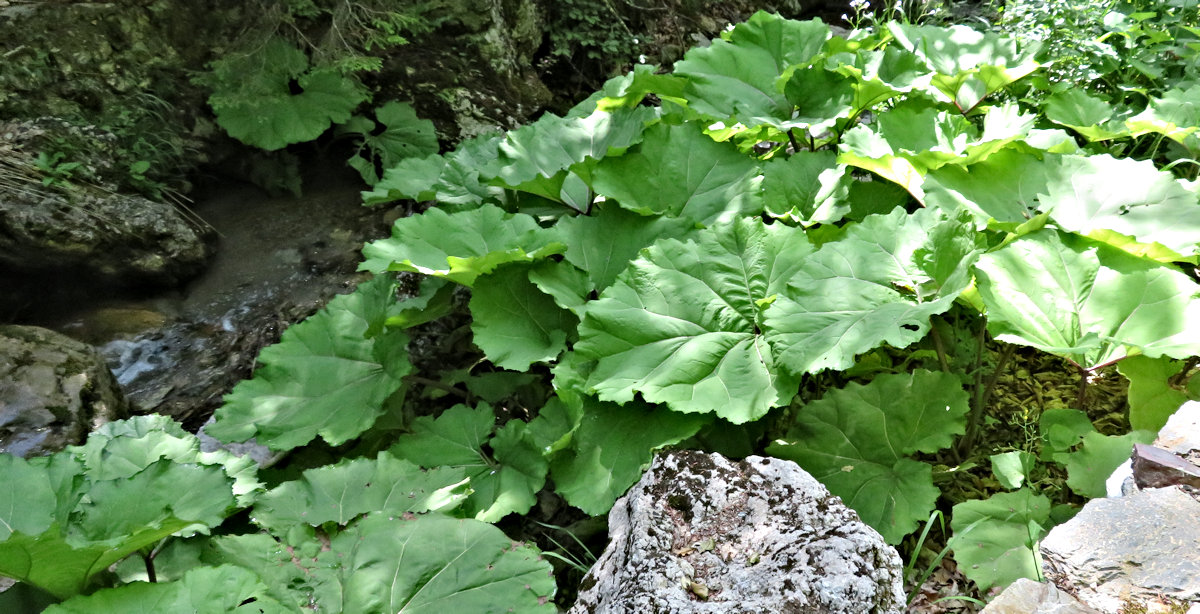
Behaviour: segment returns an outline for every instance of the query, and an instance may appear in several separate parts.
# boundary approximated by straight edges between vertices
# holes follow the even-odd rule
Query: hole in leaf
[[[914,332],[919,331],[919,326],[912,324],[904,324],[900,327],[906,330],[912,331]]]

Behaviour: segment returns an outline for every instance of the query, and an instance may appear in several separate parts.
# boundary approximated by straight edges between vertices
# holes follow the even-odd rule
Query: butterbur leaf
[[[977,237],[968,218],[947,219],[935,211],[921,210],[911,216],[901,208],[886,215],[871,215],[859,224],[849,226],[841,238],[825,244],[796,267],[786,290],[765,311],[764,328],[781,364],[794,374],[832,369],[846,369],[853,365],[855,356],[885,343],[900,348],[922,338],[929,329],[929,316],[946,311],[970,282],[969,266],[979,254]]]
[[[599,160],[594,171],[593,186],[597,193],[615,200],[623,207],[643,215],[665,215],[683,218],[695,224],[709,224],[717,220],[727,220],[745,213],[754,213],[761,209],[757,178],[758,166],[755,160],[740,153],[730,143],[718,143],[704,133],[701,126],[691,123],[675,126],[659,123],[647,130],[643,141],[638,148],[621,156]]]
[[[548,467],[523,423],[518,420],[511,421],[493,438],[495,416],[489,404],[481,403],[475,410],[461,404],[450,408],[436,418],[422,417],[413,421],[411,434],[401,436],[390,450],[392,454],[425,467],[445,466],[462,469],[469,479],[473,491],[461,508],[463,515],[492,523],[511,513],[526,513],[535,502],[535,496],[544,483]],[[492,449],[492,455],[485,451],[485,445]]]
[[[551,472],[557,491],[571,504],[592,515],[606,514],[616,500],[637,481],[652,459],[655,450],[684,441],[696,434],[710,419],[706,416],[682,414],[635,401],[621,405],[598,401],[590,397],[581,397],[579,401],[583,413],[571,431],[569,444],[554,456],[551,462]]]
[[[1189,397],[1187,392],[1171,385],[1170,378],[1177,375],[1183,368],[1182,362],[1160,357],[1156,359],[1143,356],[1132,356],[1118,363],[1118,371],[1129,381],[1128,400],[1130,425],[1132,429],[1158,432]]]
[[[865,386],[853,383],[807,405],[800,411],[785,437],[766,448],[770,455],[795,461],[858,512],[862,520],[880,532],[888,543],[896,544],[932,511],[940,491],[933,485],[930,466],[907,457],[917,452],[934,452],[952,444],[954,435],[964,433],[968,397],[955,375],[919,370],[909,374],[880,375]]]
[[[280,149],[289,144],[313,140],[333,124],[348,121],[355,106],[367,98],[367,92],[360,84],[332,69],[310,69],[304,52],[282,38],[273,37],[257,52],[220,61],[214,64],[214,81],[218,84],[208,102],[215,112],[218,123],[233,137],[247,144],[270,150]],[[291,91],[293,80],[301,91],[295,94]],[[237,89],[231,89],[230,84],[237,84]]]
[[[947,27],[911,25],[891,22],[886,26],[899,45],[915,54],[937,73],[930,84],[965,113],[975,107],[988,95],[1031,73],[1040,66],[1033,58],[1038,46],[1029,46],[1020,50],[1015,39],[958,25]]]
[[[949,215],[961,209],[970,212],[977,222],[977,227],[982,229],[992,221],[1019,224],[1027,221],[1038,214],[1039,198],[1046,185],[1047,165],[1035,155],[1006,149],[996,153],[984,160],[966,167],[947,165],[930,172],[925,179],[923,186],[925,206],[944,209]]]
[[[439,467],[426,471],[411,463],[381,451],[375,459],[360,458],[305,471],[302,479],[284,483],[260,496],[252,512],[252,519],[261,526],[284,534],[289,527],[303,523],[316,526],[329,522],[344,525],[369,511],[393,515],[451,510],[463,502],[469,493],[466,476],[460,468]]]
[[[1200,139],[1195,135],[1200,128],[1200,83],[1185,89],[1178,87],[1170,89],[1159,98],[1153,98],[1143,112],[1127,120],[1127,124],[1133,135],[1138,136],[1149,133],[1161,134],[1183,145],[1194,154],[1200,150]]]
[[[651,245],[587,310],[574,351],[598,362],[587,383],[602,399],[626,404],[638,392],[649,402],[667,404],[672,410],[686,412],[712,412],[737,424],[759,418],[772,408],[788,401],[796,393],[797,379],[781,372],[762,326],[762,305],[780,292],[812,249],[801,231],[778,224],[769,226],[753,218],[718,226],[687,243],[668,239]]]
[[[369,192],[363,192],[364,204],[371,205],[388,203],[403,199],[422,201],[437,200],[443,205],[477,205],[486,202],[499,202],[503,194],[502,188],[489,185],[499,173],[498,148],[501,136],[497,134],[477,137],[463,142],[451,153],[420,158],[414,157],[401,159],[396,165],[385,169],[381,181]]]
[[[1065,156],[1050,159],[1044,191],[1039,197],[1041,210],[1046,211],[1061,229],[1087,235],[1099,230],[1109,230],[1134,237],[1142,243],[1157,242],[1185,256],[1196,254],[1200,236],[1200,204],[1195,193],[1176,180],[1170,173],[1159,171],[1153,162],[1114,158],[1108,155],[1093,156]]]
[[[556,612],[551,600],[556,589],[551,567],[533,547],[513,542],[497,528],[477,521],[432,516],[389,516],[374,513],[332,539],[329,553],[322,553],[317,562],[337,565],[330,572],[314,571],[327,579],[317,588],[316,603],[329,605],[334,612],[370,614],[394,613],[433,614],[448,612]]]
[[[1024,236],[1000,250],[984,255],[977,264],[977,286],[988,311],[988,329],[998,340],[1032,346],[1068,358],[1088,371],[1133,353],[1184,358],[1200,353],[1200,301],[1196,297],[1200,288],[1184,274],[1172,268],[1130,256],[1114,248],[1047,229]]]
[[[840,221],[850,210],[848,196],[853,179],[844,165],[837,164],[835,153],[828,151],[798,152],[786,158],[772,159],[765,164],[763,186],[765,211],[770,215],[795,220],[806,226],[819,223],[826,224]]]
[[[363,122],[347,123],[342,133],[357,133],[360,137],[360,150],[350,159],[350,165],[359,171],[367,185],[375,185],[380,180],[376,170],[376,161],[384,169],[391,168],[405,158],[417,158],[426,160],[438,151],[438,143],[434,125],[428,120],[419,118],[411,104],[393,101],[385,104],[375,111],[376,118],[383,128],[380,132],[374,121],[363,118]],[[368,155],[363,155],[362,148],[368,149]]]
[[[1135,431],[1121,436],[1104,435],[1098,432],[1089,432],[1083,437],[1080,449],[1073,452],[1055,454],[1053,458],[1066,466],[1068,473],[1067,485],[1076,493],[1087,498],[1100,498],[1106,496],[1106,483],[1108,479],[1119,466],[1129,460],[1133,445],[1137,443],[1149,444],[1155,440],[1155,431]]]
[[[1112,104],[1107,101],[1092,96],[1082,89],[1074,88],[1061,92],[1057,92],[1046,99],[1043,105],[1043,112],[1047,119],[1069,128],[1082,135],[1090,141],[1101,141],[1124,137],[1130,134],[1123,121],[1119,121]]]
[[[640,215],[611,203],[601,203],[592,208],[590,214],[563,218],[554,226],[555,240],[566,246],[565,259],[586,273],[597,291],[602,291],[610,285],[641,249],[662,238],[679,238],[693,226],[685,219],[669,217]]]
[[[290,614],[297,611],[271,598],[263,581],[251,571],[231,565],[222,565],[217,567],[201,567],[188,571],[179,581],[162,583],[139,582],[100,591],[92,595],[73,598],[44,610],[48,614],[93,614],[99,612],[190,612],[198,614]]]
[[[509,132],[499,146],[500,181],[508,187],[532,193],[553,200],[560,200],[567,169],[586,160],[604,158],[611,149],[623,150],[641,141],[645,124],[655,116],[655,110],[649,107],[634,107],[594,112],[587,116],[562,118],[552,115],[546,115],[530,125]]]
[[[871,171],[904,187],[917,198],[923,198],[922,178],[929,172],[947,165],[968,165],[986,159],[1012,142],[1025,137],[1032,126],[1033,117],[1020,114],[1016,105],[1002,105],[990,108],[984,116],[984,130],[980,133],[970,121],[959,115],[926,107],[922,102],[916,101],[882,113],[875,126],[859,125],[846,132],[840,146],[839,162]]]
[[[476,280],[470,303],[474,342],[495,365],[520,372],[536,362],[549,362],[565,350],[568,337],[573,337],[577,322],[576,316],[556,304],[554,298],[540,290],[529,278],[529,268],[518,265],[507,265]]]
[[[240,506],[251,503],[258,487],[252,459],[233,457],[225,452],[201,453],[198,440],[165,416],[145,416],[107,424],[92,435],[87,445],[71,447],[57,454],[28,461],[0,454],[0,482],[15,490],[0,492],[0,573],[37,587],[61,599],[86,591],[93,577],[130,554],[176,533],[204,531],[218,524]],[[96,464],[112,460],[108,472]]]
[[[238,384],[215,414],[215,422],[205,428],[209,435],[225,441],[244,441],[256,436],[258,442],[279,451],[305,445],[318,435],[332,445],[339,445],[369,429],[383,411],[383,402],[404,385],[401,379],[411,368],[404,350],[407,338],[402,331],[390,330],[371,338],[365,336],[374,319],[379,323],[394,300],[394,282],[382,276],[361,285],[351,294],[335,297],[322,311],[284,331],[280,342],[261,351],[254,377]]]
[[[691,107],[701,113],[724,120],[730,118],[749,127],[766,124],[786,131],[791,125],[793,107],[777,82],[792,66],[808,64],[831,36],[830,28],[817,19],[803,22],[786,19],[760,11],[746,22],[735,27],[727,40],[714,40],[710,46],[691,49],[675,67],[675,74],[687,78],[685,95]]]
[[[563,245],[552,242],[553,235],[539,227],[534,218],[523,214],[509,214],[491,204],[458,213],[450,213],[434,208],[419,215],[400,219],[394,224],[391,237],[369,243],[362,249],[365,259],[358,269],[377,273],[388,270],[417,272],[445,278],[470,287],[479,275],[488,273],[503,264],[511,262],[532,262],[563,251]]]
[[[1036,545],[1049,528],[1050,500],[1024,488],[1015,492],[996,494],[986,500],[973,500],[957,504],[953,507],[951,526],[954,535],[950,543],[960,570],[983,590],[996,586],[1005,586],[1021,578],[1041,579],[1041,564]]]

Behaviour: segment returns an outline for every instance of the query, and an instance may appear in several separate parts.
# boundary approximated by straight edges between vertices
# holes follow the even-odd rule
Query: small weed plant
[[[47,612],[130,611],[150,603],[241,612],[555,611],[552,570],[532,546],[511,542],[493,523],[532,513],[554,496],[587,515],[603,515],[638,478],[656,450],[676,446],[789,458],[815,476],[891,543],[927,544],[929,519],[948,515],[948,546],[960,569],[983,590],[1041,574],[1036,543],[1087,497],[1103,496],[1105,479],[1138,441],[1148,441],[1196,387],[1190,373],[1200,352],[1200,294],[1193,272],[1200,239],[1200,190],[1195,165],[1175,163],[1198,149],[1200,86],[1183,78],[1134,95],[1060,85],[1035,47],[995,33],[892,22],[838,37],[822,21],[791,21],[761,12],[704,48],[692,49],[669,75],[641,65],[569,111],[507,133],[468,141],[446,155],[363,156],[362,169],[387,168],[364,200],[371,206],[406,199],[433,202],[425,212],[396,221],[391,237],[366,245],[361,269],[375,274],[261,353],[257,372],[229,395],[208,432],[224,442],[255,440],[298,459],[290,466],[256,473],[248,461],[200,449],[195,438],[161,418],[145,417],[105,426],[81,446],[44,459],[0,459],[5,483],[22,485],[0,494],[0,571],[64,600]],[[1060,356],[1078,378],[1078,394],[1068,406],[1012,418],[989,410],[997,379],[1021,351]],[[345,106],[322,122],[345,120],[360,93],[274,42],[259,69],[273,75],[260,112],[294,118],[300,95]],[[1114,364],[1130,382],[1129,433],[1099,433],[1087,411],[1093,379]],[[1167,8],[1156,14],[1121,13],[1129,37],[1180,16]],[[997,446],[981,432],[1011,418],[1028,436]],[[1197,24],[1180,22],[1165,30],[1190,50]],[[946,487],[973,468],[987,484],[974,490]],[[267,139],[232,101],[227,120]],[[421,274],[419,288],[398,295],[399,273]],[[453,352],[428,359],[430,333]],[[411,117],[399,110],[376,113],[380,124]],[[362,128],[364,144],[388,133]]]

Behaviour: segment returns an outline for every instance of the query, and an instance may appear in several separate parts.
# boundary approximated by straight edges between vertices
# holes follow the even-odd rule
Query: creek
[[[340,161],[314,161],[306,165],[303,196],[271,196],[247,183],[212,175],[198,181],[192,210],[217,232],[215,255],[204,273],[182,288],[161,290],[48,288],[38,294],[36,308],[26,310],[20,322],[53,329],[100,348],[136,413],[155,412],[170,415],[193,430],[205,421],[234,383],[250,376],[258,350],[276,341],[284,328],[318,310],[335,294],[351,291],[361,276],[355,272],[362,242],[387,235],[386,211],[361,206],[362,179]],[[57,280],[70,285],[75,280]]]

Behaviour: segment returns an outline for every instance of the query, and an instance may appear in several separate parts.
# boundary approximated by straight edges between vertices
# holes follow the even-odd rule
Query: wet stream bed
[[[306,176],[303,196],[270,196],[250,184],[216,177],[200,184],[192,210],[214,228],[218,236],[215,255],[206,271],[186,287],[149,294],[72,297],[68,304],[44,304],[28,322],[57,330],[100,348],[137,413],[156,412],[172,416],[194,431],[208,418],[235,383],[250,376],[258,350],[278,340],[283,329],[317,311],[335,294],[348,292],[363,278],[356,271],[363,242],[386,236],[394,211],[362,207],[360,192],[364,187],[356,173],[335,162],[313,164]]]

